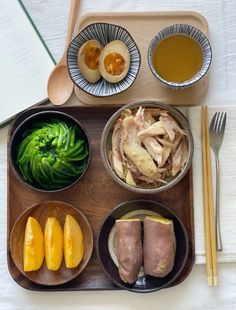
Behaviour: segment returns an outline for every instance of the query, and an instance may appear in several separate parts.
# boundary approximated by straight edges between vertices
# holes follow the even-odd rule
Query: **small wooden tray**
[[[41,201],[54,200],[60,200],[71,204],[76,207],[84,213],[91,225],[95,242],[99,227],[105,216],[112,208],[124,201],[139,199],[148,199],[158,201],[174,210],[184,223],[188,233],[190,246],[190,250],[186,266],[180,276],[173,285],[177,285],[185,279],[191,271],[194,260],[194,236],[192,182],[192,171],[191,169],[180,183],[170,190],[160,194],[150,195],[140,195],[126,190],[114,182],[111,177],[107,174],[103,166],[100,154],[100,141],[102,132],[105,124],[111,115],[115,112],[116,108],[112,107],[96,107],[92,109],[89,107],[63,107],[56,110],[68,113],[78,119],[87,130],[92,143],[92,156],[91,163],[88,170],[81,180],[74,186],[67,190],[57,193],[42,193],[31,189],[20,183],[13,173],[8,161],[8,216],[7,239],[7,248],[8,266],[10,273],[15,281],[24,288],[32,290],[42,290],[46,291],[59,290],[112,290],[119,289],[105,276],[99,263],[94,249],[92,257],[88,265],[79,277],[72,281],[64,285],[50,287],[38,285],[30,281],[21,274],[15,266],[10,254],[9,245],[9,238],[10,232],[18,216],[27,208],[32,205]],[[9,132],[9,140],[15,128],[19,124],[27,117],[39,111],[50,110],[55,110],[55,108],[50,108],[41,107],[28,110],[20,115],[13,124]]]
[[[186,11],[174,11],[172,12],[147,12],[125,13],[95,13],[86,15],[76,23],[74,34],[76,34],[85,27],[90,24],[98,22],[113,23],[121,26],[128,30],[140,49],[141,57],[141,67],[137,78],[134,84],[125,92],[111,97],[103,98],[96,98],[82,91],[75,87],[75,93],[79,100],[86,104],[95,106],[98,105],[123,105],[133,101],[148,100],[155,100],[164,103],[178,105],[194,105],[202,103],[208,91],[209,77],[208,73],[197,83],[190,87],[183,90],[178,91],[162,86],[160,82],[154,77],[149,68],[147,61],[147,51],[150,43],[154,36],[163,28],[177,23],[188,24],[196,27],[201,30],[204,34],[208,36],[208,24],[205,18],[200,14],[196,12]]]

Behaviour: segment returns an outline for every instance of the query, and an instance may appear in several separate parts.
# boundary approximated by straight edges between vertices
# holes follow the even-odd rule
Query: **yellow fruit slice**
[[[54,271],[59,269],[63,258],[63,234],[62,229],[59,223],[55,217],[49,217],[47,220],[45,227],[44,235],[45,249],[45,255],[46,263],[48,270],[54,270]]]
[[[78,266],[82,259],[83,258],[84,250],[83,234],[81,230],[81,228],[73,216],[69,215],[67,215],[65,220],[64,229],[64,254],[66,266],[68,268],[74,268]]]
[[[32,217],[29,217],[27,221],[26,227],[25,229],[24,250],[23,257],[24,267],[24,271],[26,272],[38,270],[41,266],[43,262],[44,256],[44,255],[43,233],[40,225],[36,219]]]

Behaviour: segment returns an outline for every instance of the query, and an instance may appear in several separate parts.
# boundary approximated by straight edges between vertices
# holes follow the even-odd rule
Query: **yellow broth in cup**
[[[203,63],[203,55],[202,50],[200,46],[195,40],[190,37],[183,35],[172,35],[160,41],[157,45],[154,51],[153,56],[153,65],[158,75],[167,81],[174,82],[184,82],[194,77],[201,68]]]

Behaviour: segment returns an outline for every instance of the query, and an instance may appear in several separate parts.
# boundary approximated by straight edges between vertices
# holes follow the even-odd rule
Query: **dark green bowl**
[[[91,146],[90,142],[89,137],[86,131],[77,119],[65,113],[57,111],[41,111],[43,112],[38,112],[30,116],[24,120],[21,124],[17,126],[12,135],[10,142],[8,151],[10,163],[11,169],[12,167],[13,172],[19,181],[29,187],[35,190],[45,192],[56,192],[64,190],[69,188],[75,184],[81,179],[88,167],[90,162],[91,156]],[[24,179],[19,169],[17,162],[17,151],[19,146],[21,142],[24,137],[24,132],[28,129],[32,128],[35,124],[46,121],[47,123],[51,119],[55,119],[55,118],[63,121],[68,124],[73,124],[79,128],[80,132],[81,138],[85,139],[88,149],[89,154],[86,166],[80,176],[72,180],[71,184],[65,186],[60,188],[50,189],[45,189],[41,187],[37,184],[32,184],[24,180]]]

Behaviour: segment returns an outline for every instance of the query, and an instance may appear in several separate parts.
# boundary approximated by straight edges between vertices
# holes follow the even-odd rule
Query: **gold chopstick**
[[[206,270],[207,282],[209,286],[213,286],[213,273],[211,261],[212,261],[211,255],[210,240],[210,232],[208,219],[209,219],[208,203],[207,184],[207,169],[206,148],[206,144],[205,123],[205,108],[206,107],[202,106],[201,120],[202,144],[202,167],[203,191],[204,221],[205,241],[206,263]]]
[[[213,279],[213,286],[217,286],[218,282],[217,262],[216,241],[215,227],[214,214],[213,194],[212,177],[211,158],[210,141],[209,134],[208,113],[208,109],[209,108],[205,107],[205,119],[206,139],[206,145],[208,176],[208,199],[209,219],[210,226],[211,246],[212,259]]]
[[[203,181],[203,187],[204,209],[204,221],[205,239],[206,261],[206,268],[207,282],[209,286],[217,286],[217,265],[216,244],[215,229],[214,214],[213,201],[212,178],[211,162],[210,143],[209,137],[208,116],[208,110],[206,106],[202,106],[202,118],[201,122],[202,126],[202,159]]]

